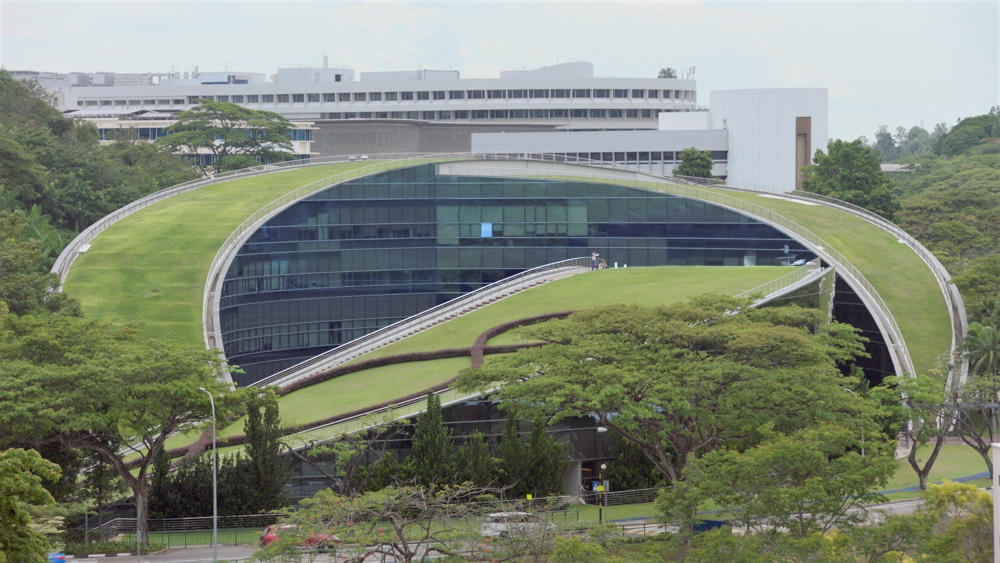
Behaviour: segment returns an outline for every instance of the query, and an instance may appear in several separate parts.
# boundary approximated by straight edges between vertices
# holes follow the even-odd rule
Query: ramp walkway
[[[258,387],[270,385],[283,387],[305,378],[325,372],[370,352],[453,319],[524,290],[561,278],[589,271],[591,262],[589,257],[581,257],[552,263],[528,270],[480,288],[452,300],[380,329],[251,384]]]

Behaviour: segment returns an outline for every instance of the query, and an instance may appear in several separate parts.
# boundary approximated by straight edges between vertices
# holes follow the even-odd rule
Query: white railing
[[[891,233],[910,247],[925,263],[933,273],[945,298],[948,306],[952,329],[952,357],[956,364],[956,368],[963,384],[968,373],[968,366],[958,349],[967,332],[968,324],[964,301],[957,288],[952,282],[950,273],[933,253],[899,226],[881,216],[854,204],[826,196],[804,191],[796,191],[784,194],[789,197],[820,201],[829,206],[833,206],[866,220]],[[948,389],[953,375],[949,372]]]
[[[486,303],[511,294],[550,275],[578,270],[588,271],[592,260],[588,257],[563,260],[527,270],[482,287],[412,316],[372,332],[251,384],[251,386],[286,385],[312,375],[326,371],[369,352],[390,344],[404,337],[431,327],[447,319],[470,311]]]
[[[749,297],[754,294],[761,294],[763,298],[759,301],[767,300],[774,295],[807,279],[811,276],[821,272],[825,273],[827,269],[820,268],[813,265],[805,265],[785,275],[765,283],[736,295],[737,298]]]
[[[352,162],[355,156],[312,157],[309,161],[296,160],[257,166],[239,170],[220,173],[175,185],[142,197],[114,211],[87,227],[66,246],[57,258],[50,272],[60,275],[60,283],[64,282],[70,268],[84,246],[90,243],[96,236],[115,223],[139,210],[174,196],[206,186],[235,179],[244,178],[277,171],[316,165]],[[384,158],[401,155],[386,155]]]

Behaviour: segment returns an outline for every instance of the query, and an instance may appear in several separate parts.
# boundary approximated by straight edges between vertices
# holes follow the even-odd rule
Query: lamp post
[[[599,478],[598,493],[599,517],[599,524],[603,524],[603,510],[606,497],[604,488],[605,489],[603,477],[603,471],[607,469],[607,465],[603,463],[600,466]]]
[[[217,536],[217,462],[218,457],[216,443],[216,419],[214,401],[212,394],[206,388],[202,387],[198,389],[209,395],[212,414],[212,433],[213,477],[212,481],[213,495],[213,534],[212,538],[213,554],[213,562],[218,561],[217,552],[218,547]]]
[[[861,419],[861,456],[865,458],[865,444],[864,427],[864,423],[863,400],[859,406],[860,415]],[[856,396],[860,401],[862,398],[860,395],[854,391],[846,388],[842,388],[843,390],[848,392]]]
[[[993,537],[994,563],[1000,563],[1000,464],[1000,443],[991,443],[993,462],[993,470],[991,491],[993,498]]]

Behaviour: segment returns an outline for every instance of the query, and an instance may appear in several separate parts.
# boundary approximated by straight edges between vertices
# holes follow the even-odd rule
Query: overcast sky
[[[9,69],[135,72],[181,70],[233,70],[272,73],[282,66],[320,66],[325,53],[332,65],[348,65],[358,70],[457,69],[466,77],[495,77],[501,70],[581,60],[594,62],[597,76],[654,77],[660,67],[695,68],[700,100],[707,104],[709,91],[719,89],[791,87],[828,87],[831,138],[872,137],[876,126],[955,124],[956,118],[985,113],[1000,101],[1000,22],[997,1],[946,2],[892,1],[879,3],[830,1],[766,2],[590,2],[496,1],[412,2],[282,1],[256,2],[224,0],[194,2],[134,0],[117,2],[0,0],[0,64]]]

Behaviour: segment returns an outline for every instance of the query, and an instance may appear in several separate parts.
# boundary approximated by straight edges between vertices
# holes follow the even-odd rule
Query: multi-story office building
[[[404,120],[453,123],[546,125],[555,128],[620,129],[656,129],[658,113],[694,110],[697,100],[694,79],[622,78],[595,77],[592,63],[572,62],[531,70],[503,71],[498,78],[462,79],[457,71],[426,70],[354,73],[351,69],[311,68],[280,69],[268,82],[261,73],[200,73],[189,79],[175,75],[149,74],[145,80],[132,75],[17,73],[22,77],[36,78],[56,94],[61,110],[104,108],[140,110],[181,111],[191,108],[202,99],[237,103],[254,109],[273,111],[294,120]]]
[[[712,91],[710,108],[698,108],[694,76],[681,79],[595,77],[592,63],[572,62],[529,70],[503,71],[498,78],[461,78],[458,71],[424,70],[356,73],[349,68],[284,68],[267,79],[263,73],[229,72],[146,74],[58,74],[21,71],[16,76],[37,79],[54,93],[66,115],[98,121],[100,129],[135,127],[132,121],[169,118],[207,99],[275,112],[305,125],[294,152],[300,158],[349,154],[475,152],[526,154],[554,153],[592,160],[639,166],[652,172],[670,174],[679,162],[679,152],[691,146],[711,153],[715,165],[712,173],[736,186],[769,191],[788,191],[800,187],[800,168],[811,161],[812,151],[827,146],[827,91],[821,88]]]

